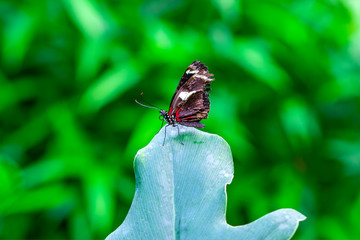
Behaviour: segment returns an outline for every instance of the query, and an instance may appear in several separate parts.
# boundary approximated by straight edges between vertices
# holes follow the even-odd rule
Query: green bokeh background
[[[245,224],[279,208],[294,208],[309,217],[296,232],[295,239],[360,239],[360,1],[354,0],[267,0],[263,1],[235,0],[188,1],[184,0],[151,0],[143,1],[46,0],[42,1],[0,1],[0,8],[0,239],[103,239],[123,221],[130,206],[134,192],[133,160],[137,150],[145,146],[159,130],[158,111],[137,106],[134,101],[142,91],[149,102],[166,109],[182,74],[188,65],[195,60],[203,61],[216,77],[211,93],[211,111],[204,130],[221,136],[231,145],[235,167],[235,177],[228,189],[227,220],[232,225]]]

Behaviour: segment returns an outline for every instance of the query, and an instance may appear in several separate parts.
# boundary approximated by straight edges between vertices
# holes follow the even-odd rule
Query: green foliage
[[[295,239],[360,239],[359,223],[360,201],[359,189],[360,161],[360,103],[359,80],[360,2],[354,0],[294,1],[276,0],[192,1],[182,0],[174,1],[152,0],[144,1],[49,0],[45,1],[0,1],[0,239],[103,239],[124,220],[131,203],[135,189],[132,165],[137,150],[148,144],[159,128],[158,113],[151,109],[144,109],[133,102],[142,91],[147,101],[166,109],[183,72],[193,60],[202,60],[216,77],[211,93],[211,111],[204,130],[224,137],[233,151],[235,175],[233,183],[228,186],[228,206],[227,221],[232,225],[243,225],[279,208],[295,208],[309,217],[296,232]]]
[[[306,219],[303,215],[293,209],[282,209],[268,214],[250,224],[234,227],[227,224],[225,219],[226,203],[226,185],[232,181],[234,172],[231,151],[228,144],[219,136],[207,133],[191,128],[180,126],[179,130],[184,145],[180,144],[178,137],[178,129],[171,127],[167,128],[167,143],[162,147],[165,132],[164,127],[147,146],[139,151],[135,158],[136,189],[133,201],[129,212],[121,226],[108,236],[107,240],[132,239],[136,240],[143,239],[179,239],[200,240],[205,239],[210,240],[214,239],[231,240],[235,239],[284,240],[289,239],[294,233],[300,221]]]

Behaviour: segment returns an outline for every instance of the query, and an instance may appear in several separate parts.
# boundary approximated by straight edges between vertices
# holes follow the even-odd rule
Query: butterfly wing
[[[187,126],[191,126],[201,128],[206,125],[201,124],[200,121],[207,118],[210,110],[210,104],[208,91],[210,91],[210,82],[215,80],[210,77],[214,76],[208,72],[208,67],[207,67],[199,61],[195,61],[188,67],[182,77],[170,104],[169,114],[175,118],[178,123]]]

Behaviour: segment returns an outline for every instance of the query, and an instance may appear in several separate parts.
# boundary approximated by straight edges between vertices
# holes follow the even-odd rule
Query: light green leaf
[[[139,78],[139,74],[132,64],[129,63],[118,66],[105,72],[101,77],[90,86],[84,94],[80,102],[80,110],[86,113],[90,113],[95,112],[121,95],[129,89],[138,82]]]
[[[19,11],[12,15],[9,24],[5,24],[2,28],[2,43],[1,45],[3,53],[3,62],[4,66],[10,69],[17,69],[21,64],[24,58],[26,53],[31,46],[31,42],[36,32],[38,14],[34,12],[28,11]]]
[[[127,216],[121,226],[106,238],[110,240],[121,239],[189,239],[193,240],[200,239],[247,239],[272,239],[276,240],[289,239],[295,231],[299,222],[305,219],[303,215],[293,209],[282,209],[268,214],[256,221],[247,225],[234,227],[227,224],[225,215],[226,209],[226,185],[230,183],[233,177],[233,163],[230,149],[227,143],[219,136],[202,132],[196,129],[179,126],[180,134],[184,145],[180,144],[178,137],[178,128],[167,127],[167,138],[164,146],[162,146],[164,135],[164,127],[148,145],[137,153],[135,160],[136,190],[132,205]]]
[[[89,0],[64,0],[64,4],[76,24],[86,37],[94,38],[95,39],[101,37],[109,28],[108,24],[104,18],[103,13],[98,9],[100,9],[97,5],[95,1]]]

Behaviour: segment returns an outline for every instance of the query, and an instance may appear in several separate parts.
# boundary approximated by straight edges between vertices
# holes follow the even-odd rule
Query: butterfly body
[[[176,122],[176,118],[173,116],[169,115],[169,113],[167,111],[163,110],[161,110],[160,113],[160,118],[159,116],[160,120],[166,121],[165,122],[169,125],[171,125],[175,127],[176,125],[175,126]]]

